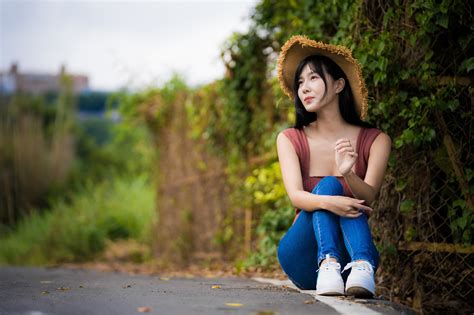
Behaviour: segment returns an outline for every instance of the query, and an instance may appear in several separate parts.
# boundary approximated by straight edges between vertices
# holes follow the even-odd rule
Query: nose
[[[307,93],[309,90],[307,87],[305,82],[302,82],[300,86],[301,90],[303,93]]]

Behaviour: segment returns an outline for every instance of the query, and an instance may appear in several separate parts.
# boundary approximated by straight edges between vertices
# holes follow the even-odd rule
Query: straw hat
[[[293,88],[293,82],[297,66],[303,59],[311,55],[322,55],[330,58],[343,70],[346,75],[354,97],[356,108],[361,119],[364,119],[367,113],[367,100],[368,94],[362,74],[361,70],[361,66],[357,60],[353,58],[351,50],[344,46],[327,44],[309,39],[308,37],[300,35],[295,35],[290,38],[283,46],[280,53],[278,61],[278,77],[282,90],[292,99],[294,99]]]

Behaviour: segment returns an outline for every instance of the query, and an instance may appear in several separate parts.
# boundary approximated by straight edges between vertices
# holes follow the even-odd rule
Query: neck
[[[341,134],[341,131],[346,130],[350,125],[342,117],[339,110],[338,104],[335,106],[328,106],[322,110],[317,112],[317,120],[308,125],[307,128],[327,135],[332,135],[337,136]]]

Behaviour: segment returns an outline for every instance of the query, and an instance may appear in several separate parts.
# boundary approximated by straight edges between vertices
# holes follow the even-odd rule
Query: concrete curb
[[[405,306],[384,300],[376,299],[357,299],[345,297],[333,297],[317,295],[315,290],[302,290],[298,288],[289,280],[281,280],[269,278],[255,277],[251,279],[263,283],[268,283],[277,286],[287,287],[312,296],[319,302],[321,302],[329,306],[341,314],[356,315],[360,314],[365,315],[394,314],[399,314],[416,315],[415,311]]]

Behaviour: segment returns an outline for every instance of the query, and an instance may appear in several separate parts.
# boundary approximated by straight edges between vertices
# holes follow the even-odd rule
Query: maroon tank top
[[[304,131],[294,128],[289,128],[283,131],[283,132],[291,142],[299,159],[301,172],[303,183],[303,187],[305,191],[312,192],[313,189],[324,176],[309,176],[310,158],[310,153],[308,140]],[[359,154],[355,164],[355,172],[363,181],[365,178],[370,150],[372,144],[375,139],[381,132],[379,129],[373,128],[366,128],[362,127],[357,138],[356,151]],[[350,197],[354,197],[349,187],[342,176],[337,176],[337,178],[341,183],[344,189],[344,195]],[[296,216],[294,220],[295,222],[301,209],[296,209]]]

